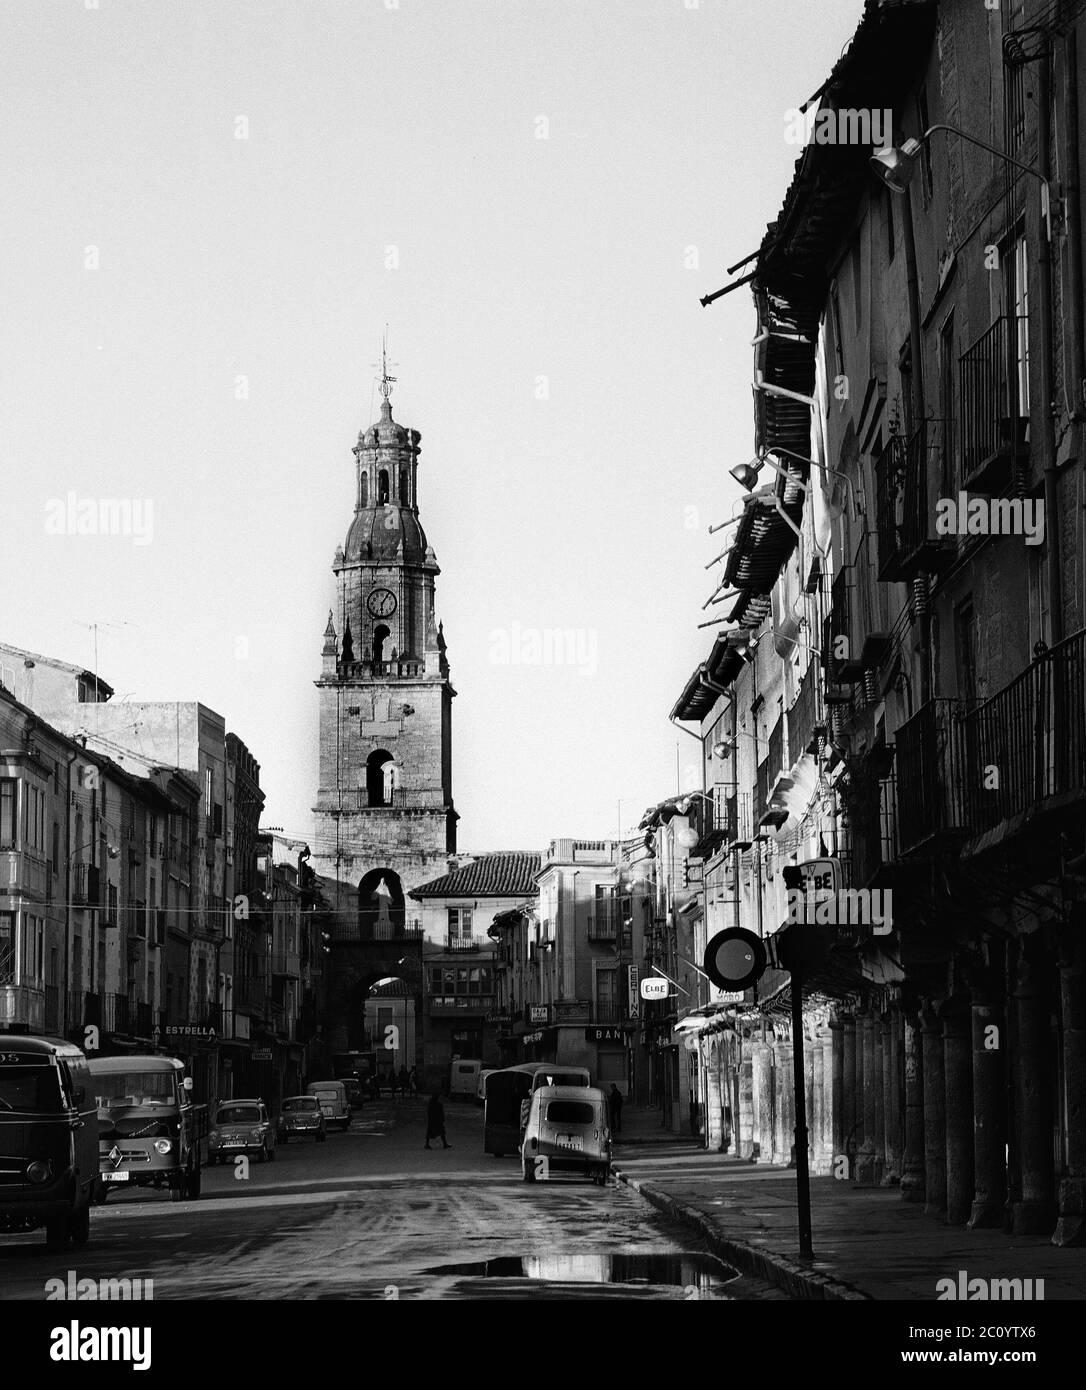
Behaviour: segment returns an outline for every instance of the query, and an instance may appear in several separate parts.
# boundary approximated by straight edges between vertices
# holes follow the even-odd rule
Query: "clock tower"
[[[435,580],[440,568],[419,519],[417,481],[421,435],[393,420],[390,402],[392,379],[384,369],[380,419],[359,435],[355,446],[356,508],[344,544],[335,551],[336,603],[325,630],[319,690],[319,764],[312,863],[334,903],[332,946],[360,947],[365,960],[341,954],[331,962],[341,975],[340,1009],[332,1009],[331,1034],[354,1047],[354,1038],[345,1039],[333,1016],[350,1014],[352,1036],[361,1025],[360,1000],[342,993],[379,972],[404,975],[401,959],[408,948],[421,950],[421,938],[407,918],[406,895],[419,884],[445,873],[457,840],[451,765],[452,687],[444,637],[435,613]]]

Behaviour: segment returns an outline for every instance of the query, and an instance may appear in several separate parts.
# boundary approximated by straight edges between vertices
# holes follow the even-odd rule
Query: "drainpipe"
[[[907,186],[904,193],[903,225],[910,335],[910,351],[912,402],[914,417],[918,427],[925,417],[925,398],[923,376],[923,361],[918,277],[912,206],[911,191]],[[930,624],[930,603],[922,613],[917,615],[918,643],[921,655],[920,668],[920,705],[926,704],[931,696]]]
[[[67,1013],[70,990],[70,960],[72,913],[71,868],[72,846],[72,787],[71,768],[79,753],[74,750],[68,754],[66,777],[65,819],[65,870],[62,882],[65,895],[65,945],[64,968],[62,973],[63,983],[63,1001],[57,1001],[62,1010],[58,1015],[58,1019],[63,1018],[65,1035],[69,1032]]]
[[[1051,218],[1046,228],[1042,222],[1038,256],[1041,327],[1040,449],[1044,473],[1045,537],[1047,544],[1047,573],[1049,593],[1049,611],[1050,647],[1062,641],[1063,631],[1056,458],[1053,388],[1053,339]],[[1038,169],[1046,180],[1050,179],[1049,100],[1051,49],[1047,49],[1038,66]]]

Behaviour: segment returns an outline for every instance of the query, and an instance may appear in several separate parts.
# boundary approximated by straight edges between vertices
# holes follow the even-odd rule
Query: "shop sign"
[[[604,1042],[625,1042],[630,1034],[634,1031],[632,1025],[610,1025],[604,1026],[589,1027],[585,1029],[585,1037],[586,1041],[599,1043]]]
[[[523,1035],[522,1042],[527,1045],[543,1042],[543,1030],[532,1033]]]
[[[527,1021],[530,1023],[549,1023],[550,1019],[550,1006],[547,1004],[528,1005],[528,1016]]]
[[[251,1053],[251,1059],[254,1061],[272,1061],[272,1048],[254,1048]]]

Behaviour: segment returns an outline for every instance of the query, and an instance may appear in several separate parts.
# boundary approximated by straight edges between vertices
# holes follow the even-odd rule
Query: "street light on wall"
[[[900,147],[889,146],[878,151],[869,158],[870,166],[885,186],[895,193],[901,194],[905,192],[913,176],[924,145],[936,131],[946,132],[979,147],[1013,167],[1038,179],[1041,183],[1042,201],[1042,214],[1045,220],[1047,239],[1051,241],[1050,196],[1050,182],[1040,170],[1021,162],[986,142],[955,127],[938,123],[928,128],[919,138],[907,138]]]

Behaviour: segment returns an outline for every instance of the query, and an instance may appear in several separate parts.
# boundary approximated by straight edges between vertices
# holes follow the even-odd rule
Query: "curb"
[[[742,1242],[732,1240],[722,1235],[709,1217],[650,1184],[630,1176],[613,1166],[611,1175],[631,1188],[652,1205],[670,1217],[695,1229],[721,1259],[743,1272],[773,1283],[796,1300],[872,1301],[871,1295],[840,1279],[813,1272],[799,1262],[777,1254],[771,1254]]]

